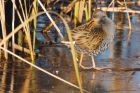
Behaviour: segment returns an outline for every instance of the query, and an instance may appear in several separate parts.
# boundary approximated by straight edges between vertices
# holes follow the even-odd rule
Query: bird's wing
[[[88,29],[81,29],[83,28],[79,29],[78,28],[74,29],[74,30],[72,34],[73,38],[78,46],[82,49],[85,49],[92,52],[93,50],[97,50],[101,44],[106,35],[106,34],[103,30],[99,28],[94,28],[90,29],[86,28]]]
[[[94,31],[92,31],[89,38],[90,40],[89,39],[90,43],[90,49],[93,50],[98,50],[99,47],[102,43],[106,37],[106,34],[104,30],[103,32],[103,30],[99,28],[95,28]]]

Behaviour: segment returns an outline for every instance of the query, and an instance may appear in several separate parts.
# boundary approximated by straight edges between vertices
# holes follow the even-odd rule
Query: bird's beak
[[[105,24],[105,17],[102,17],[100,20],[101,25],[102,24]]]

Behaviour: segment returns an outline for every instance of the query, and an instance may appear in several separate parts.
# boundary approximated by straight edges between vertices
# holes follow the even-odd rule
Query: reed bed
[[[2,54],[1,50],[3,50],[5,59],[8,59],[8,53],[17,58],[43,72],[65,83],[80,90],[81,93],[86,92],[88,93],[88,91],[84,89],[83,88],[80,80],[79,73],[78,65],[76,59],[77,58],[76,53],[74,48],[74,44],[72,39],[70,29],[67,23],[63,17],[63,13],[59,14],[55,12],[51,11],[47,11],[43,4],[42,4],[41,0],[33,0],[31,4],[30,3],[31,7],[29,6],[27,4],[27,0],[17,0],[19,1],[19,5],[21,10],[19,12],[19,9],[16,4],[16,2],[15,0],[11,0],[13,6],[12,11],[12,21],[11,26],[12,28],[10,33],[8,34],[7,34],[5,14],[5,5],[4,0],[1,0],[0,3],[0,16],[2,32],[2,39],[0,42],[0,55],[2,55],[1,52]],[[27,54],[29,54],[32,60],[33,63],[35,58],[35,53],[34,51],[36,43],[36,31],[37,17],[45,13],[51,22],[52,25],[51,26],[53,25],[57,31],[60,37],[62,42],[64,41],[64,37],[55,22],[52,18],[50,14],[54,14],[58,16],[61,19],[65,26],[68,36],[69,41],[68,41],[70,44],[73,61],[74,66],[77,80],[78,84],[78,86],[71,83],[49,72],[39,67],[23,58],[16,54],[16,50],[20,50],[20,51],[24,50]],[[71,14],[73,9],[74,11],[74,23],[76,27],[78,24],[83,22],[83,19],[86,19],[86,21],[90,20],[92,12],[92,5],[91,5],[93,1],[91,0],[73,0],[68,6],[62,9],[64,13],[71,12]],[[127,13],[128,23],[130,31],[129,31],[128,36],[130,39],[131,33],[131,29],[132,29],[130,17],[129,13],[140,13],[140,11],[138,11],[130,10],[127,6],[126,0],[122,1],[124,2],[123,4],[119,2],[123,7],[121,7],[116,8],[114,5],[115,4],[115,0],[112,0],[108,6],[109,7],[103,7],[102,10],[105,11],[120,12],[118,9],[120,8],[120,11],[122,8],[125,10],[121,12],[125,12]],[[21,31],[26,35],[24,37],[26,38],[27,46],[22,46],[18,44],[16,44],[16,40],[15,35]],[[20,22],[17,27],[15,27],[15,23],[16,17],[15,19],[15,15],[16,13],[18,17]],[[9,39],[11,39],[12,37],[12,50],[11,52],[8,48]],[[30,26],[32,22],[33,24],[34,30],[32,35],[31,32]],[[38,8],[40,6],[43,11],[40,12]],[[31,8],[28,8],[26,7],[30,7]],[[115,18],[113,17],[112,17],[113,19]],[[112,48],[111,51],[113,51]]]
[[[0,8],[1,12],[0,10],[1,17],[0,18],[1,18],[1,22],[2,32],[2,37],[5,38],[6,38],[7,33],[6,32],[6,27],[5,14],[5,9],[4,0],[1,0],[0,3]],[[7,52],[4,52],[4,55],[5,59],[8,59],[8,55]],[[5,43],[3,44],[5,49],[7,49],[7,42],[3,42]]]
[[[82,92],[86,90],[83,90],[80,82],[78,67],[77,65],[75,66],[76,76],[78,77],[77,81],[78,79],[78,83],[80,87],[80,88],[77,86],[58,77],[57,77],[54,75],[42,69],[27,61],[23,58],[22,58],[19,56],[15,54],[15,49],[22,50],[24,48],[24,50],[28,53],[30,53],[32,61],[33,59],[34,61],[34,53],[33,49],[35,48],[35,32],[34,30],[33,45],[31,41],[32,40],[31,37],[29,25],[29,21],[30,22],[34,20],[34,28],[37,28],[35,27],[36,25],[36,20],[37,16],[41,15],[42,14],[43,14],[43,12],[41,13],[37,13],[37,9],[34,7],[37,7],[37,5],[35,5],[37,2],[37,1],[35,1],[33,2],[33,6],[34,6],[32,11],[36,11],[30,16],[29,16],[27,8],[25,8],[23,10],[23,6],[21,2],[22,1],[19,1],[21,9],[21,12],[19,12],[18,7],[17,9],[16,2],[13,0],[12,0],[13,6],[13,12],[14,10],[13,14],[12,29],[11,34],[10,32],[7,36],[6,35],[0,43],[0,47],[1,46],[7,42],[8,42],[8,41],[12,36],[12,40],[13,52],[9,51],[6,47],[1,47],[5,52],[5,53],[9,52],[7,53],[14,55],[12,56],[16,57],[32,66],[50,75],[51,76],[56,78],[76,88],[80,89],[81,93],[84,93]],[[26,38],[29,48],[30,49],[25,48],[16,44],[15,41],[15,37],[14,37],[16,33],[18,33],[23,28],[24,31],[27,39]],[[43,5],[40,0],[37,0],[39,1],[38,2],[50,20],[57,30],[62,40],[63,40],[63,36],[60,31],[59,29],[53,20],[48,12]],[[14,18],[15,12],[17,13],[20,20],[21,24],[20,24],[15,28],[14,29],[14,24],[15,16]],[[77,64],[74,50],[74,46],[72,44],[72,51],[74,62],[74,64],[76,64],[76,62]],[[4,23],[6,22],[2,20],[3,24]],[[3,28],[2,31],[5,31],[6,32]],[[25,4],[26,2],[24,1]],[[26,6],[24,3],[25,6],[26,7]],[[4,33],[3,35],[5,35]],[[71,38],[70,39],[71,41]]]

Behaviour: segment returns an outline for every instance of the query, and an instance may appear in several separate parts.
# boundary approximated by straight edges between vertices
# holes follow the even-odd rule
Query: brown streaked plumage
[[[94,61],[93,55],[97,55],[97,54],[102,52],[106,49],[107,49],[110,44],[113,40],[115,31],[115,26],[112,20],[107,17],[106,13],[100,10],[96,10],[94,13],[93,18],[87,23],[83,25],[79,26],[72,30],[72,36],[75,42],[75,46],[76,50],[78,50],[83,56],[83,54],[87,54],[92,57],[92,61],[93,65],[92,67],[85,67],[82,65],[82,61],[80,61],[80,66],[85,69],[94,68],[96,69]]]

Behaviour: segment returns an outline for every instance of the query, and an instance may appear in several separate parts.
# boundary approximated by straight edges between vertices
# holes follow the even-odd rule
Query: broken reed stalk
[[[24,28],[24,32],[25,32],[27,39],[27,43],[28,43],[31,54],[31,59],[34,60],[33,50],[32,50],[32,43],[31,43],[31,38],[30,37],[32,36],[30,34],[29,24],[27,23],[24,26],[23,28]],[[18,10],[15,3],[14,0],[11,0],[13,4],[14,7],[22,24],[24,23],[20,13]],[[25,16],[25,13],[23,13],[23,16]],[[27,19],[25,20],[24,21],[26,21],[28,19],[28,16]],[[25,18],[24,18],[25,19]]]
[[[46,70],[43,69],[28,61],[19,56],[8,50],[2,47],[0,47],[0,49],[4,50],[5,51],[19,59],[33,67],[51,76],[54,78],[59,80],[75,88],[80,89],[77,85],[76,85],[61,78],[51,73]],[[81,90],[87,93],[89,93],[89,92],[85,90]]]
[[[5,1],[4,0],[0,0],[0,12],[1,20],[2,34],[4,40],[6,37],[6,27],[5,14],[5,2],[4,4]],[[5,59],[8,59],[8,56],[7,52],[4,52],[4,55]],[[4,42],[4,48],[7,49],[8,47],[7,48],[8,41],[6,42]]]

